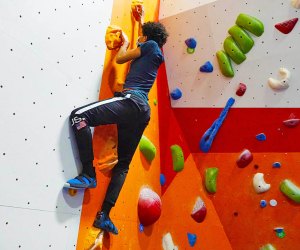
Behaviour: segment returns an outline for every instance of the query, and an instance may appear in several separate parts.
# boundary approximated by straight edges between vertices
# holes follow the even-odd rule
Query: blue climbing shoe
[[[96,178],[93,178],[85,174],[80,174],[80,175],[74,178],[67,181],[64,185],[64,187],[74,189],[81,189],[90,188],[94,188],[98,185],[97,184]]]
[[[103,212],[98,212],[94,221],[93,226],[97,228],[101,229],[107,232],[110,232],[116,235],[118,234],[118,230],[114,225],[110,218]]]

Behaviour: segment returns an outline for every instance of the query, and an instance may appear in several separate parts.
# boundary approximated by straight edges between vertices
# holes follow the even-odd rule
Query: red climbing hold
[[[242,153],[239,156],[236,162],[239,168],[243,168],[245,167],[252,162],[253,158],[253,156],[251,152],[247,149],[244,149]]]
[[[277,24],[275,26],[276,30],[277,29],[284,34],[287,34],[291,32],[298,21],[298,18],[294,18]]]
[[[203,222],[206,216],[207,212],[206,206],[203,200],[199,197],[197,197],[196,202],[194,206],[192,211],[191,216],[195,221],[199,223]]]
[[[283,121],[283,123],[285,126],[290,128],[295,127],[300,123],[300,119],[298,118],[296,118],[295,114],[291,113],[289,117],[289,119]]]
[[[161,214],[161,209],[162,205],[161,200],[157,193],[156,193],[148,187],[144,187],[141,191],[139,196],[138,205],[138,216],[140,221],[143,226],[147,226],[152,224],[156,222],[159,218]]]
[[[236,95],[239,96],[243,96],[246,91],[247,87],[244,83],[240,83],[236,92]]]
[[[295,127],[300,123],[300,119],[294,118],[292,119],[284,120],[283,123],[286,127],[291,127],[289,128],[294,127]]]

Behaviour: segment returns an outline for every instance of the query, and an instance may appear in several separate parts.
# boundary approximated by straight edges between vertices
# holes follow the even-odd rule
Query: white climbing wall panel
[[[217,1],[218,0],[191,0],[187,1],[179,0],[161,0],[160,3],[160,8],[159,17],[160,19],[168,17],[174,15],[178,14],[178,13],[187,11],[209,3]]]
[[[80,167],[67,117],[73,109],[98,99],[106,47],[104,39],[106,28],[110,23],[113,0],[107,0],[62,0],[14,0],[10,1],[0,0],[0,109],[1,113],[0,128],[0,164],[1,168],[0,185],[0,249],[4,250],[23,249],[21,250],[46,249],[67,250],[76,249],[77,238],[83,194],[82,192],[73,197],[62,191],[62,186],[66,180],[76,176]]]
[[[235,97],[236,90],[240,82],[247,84],[247,90],[244,96],[236,98],[235,107],[300,107],[300,22],[297,23],[293,31],[285,36],[273,27],[277,23],[294,18],[300,18],[300,10],[293,8],[290,0],[217,0],[203,5],[203,1],[191,1],[191,5],[184,1],[175,1],[167,0],[161,2],[160,16],[161,22],[165,24],[170,34],[169,40],[164,48],[168,81],[170,91],[176,88],[180,88],[183,94],[181,99],[172,102],[172,107],[224,107],[229,97]],[[247,55],[246,59],[241,65],[232,64],[236,75],[232,78],[226,78],[221,74],[215,54],[218,50],[223,49],[223,41],[228,35],[227,30],[235,24],[235,20],[240,13],[246,13],[259,19],[264,23],[265,31],[261,37],[256,37],[249,33],[256,43]],[[290,87],[282,91],[275,91],[268,86],[268,77],[278,78],[278,71],[280,67],[286,67],[291,73]],[[191,37],[197,39],[197,46],[194,54],[187,54],[185,40]],[[211,73],[203,73],[198,70],[207,61],[211,61],[215,70]],[[174,8],[185,4],[190,7]]]

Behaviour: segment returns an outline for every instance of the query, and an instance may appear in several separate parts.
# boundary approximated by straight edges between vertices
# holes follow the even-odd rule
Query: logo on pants
[[[74,117],[74,119],[73,117],[71,121],[72,121],[71,127],[72,126],[76,125],[77,130],[79,130],[87,126],[87,124],[85,120],[85,118],[78,117]]]

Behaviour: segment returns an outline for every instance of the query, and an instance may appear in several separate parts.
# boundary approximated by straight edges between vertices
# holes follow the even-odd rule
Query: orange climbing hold
[[[112,50],[120,47],[121,46],[123,42],[121,37],[122,31],[122,30],[119,26],[113,25],[109,25],[106,30],[105,41],[107,48],[107,49]]]
[[[140,13],[143,11],[143,0],[132,0],[131,8],[132,14],[136,21],[140,21],[141,17]]]

